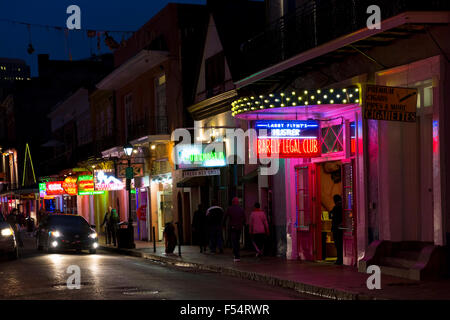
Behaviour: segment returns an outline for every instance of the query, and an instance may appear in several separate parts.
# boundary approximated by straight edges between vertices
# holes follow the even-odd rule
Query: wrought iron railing
[[[144,116],[132,122],[127,124],[127,131],[128,141],[133,140],[148,135],[167,134],[169,133],[168,124],[168,118],[160,116],[158,117],[152,117]]]
[[[280,62],[295,55],[366,27],[369,16],[367,8],[372,5],[378,5],[381,10],[381,18],[384,20],[407,11],[450,11],[450,0],[444,0],[316,0],[312,0],[299,7],[293,12],[282,17],[271,24],[261,33],[243,43],[241,47],[244,56],[247,75],[258,71]]]

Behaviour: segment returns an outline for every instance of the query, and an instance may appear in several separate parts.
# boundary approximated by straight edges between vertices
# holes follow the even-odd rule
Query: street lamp
[[[125,153],[127,157],[126,180],[126,188],[128,192],[128,223],[129,243],[131,248],[135,248],[134,239],[134,232],[132,223],[131,208],[131,179],[133,179],[133,169],[131,165],[131,155],[133,150],[133,146],[129,143],[127,143],[123,148]]]

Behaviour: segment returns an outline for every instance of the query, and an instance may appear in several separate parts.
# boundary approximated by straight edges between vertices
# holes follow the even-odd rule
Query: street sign
[[[142,163],[135,163],[131,164],[131,166],[134,172],[133,177],[143,177],[144,175],[144,164]],[[126,178],[126,171],[128,167],[128,165],[126,164],[118,164],[118,178]]]
[[[133,179],[134,175],[134,171],[133,169],[135,168],[131,167],[127,167],[126,170],[126,175],[125,173],[126,179]]]
[[[366,85],[365,95],[363,103],[363,113],[365,119],[382,120],[408,122],[416,122],[417,96],[417,89],[395,87],[372,85]]]
[[[220,175],[220,169],[210,169],[208,170],[183,170],[183,178],[188,177],[192,177],[209,176],[213,176]]]

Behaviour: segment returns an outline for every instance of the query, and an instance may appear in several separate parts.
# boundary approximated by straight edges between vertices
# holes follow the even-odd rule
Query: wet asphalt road
[[[164,265],[144,259],[114,254],[100,250],[95,254],[69,252],[52,254],[37,251],[34,247],[33,239],[27,239],[21,260],[9,261],[5,257],[0,257],[0,299],[116,299],[132,299],[177,300],[181,299],[206,300],[257,300],[261,299],[276,300],[289,300],[294,299],[309,300],[318,298],[312,296],[299,294],[292,290],[279,288],[248,280],[244,280],[215,273],[175,267]],[[67,288],[67,280],[70,275],[66,269],[73,264],[79,266],[81,271],[81,286],[79,290]]]

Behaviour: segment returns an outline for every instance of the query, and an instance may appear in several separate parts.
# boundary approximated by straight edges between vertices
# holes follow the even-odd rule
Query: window
[[[155,110],[156,114],[155,118],[156,122],[156,127],[157,133],[167,133],[168,131],[167,111],[166,94],[166,78],[165,73],[155,78],[155,98],[156,108]]]
[[[322,127],[322,154],[332,153],[339,152],[343,151],[343,129],[344,127],[342,123],[337,125],[333,125],[326,127]]]
[[[217,86],[223,83],[225,78],[225,60],[224,56],[223,51],[205,60],[205,80],[206,90],[208,91],[213,89]]]

